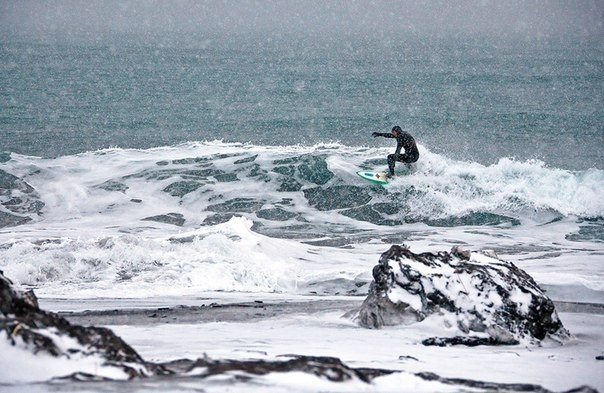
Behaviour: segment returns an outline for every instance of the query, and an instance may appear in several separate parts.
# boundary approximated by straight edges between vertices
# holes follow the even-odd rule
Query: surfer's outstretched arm
[[[373,132],[372,135],[373,137],[377,137],[379,136],[389,138],[396,138],[396,136],[395,136],[390,133],[385,133]]]

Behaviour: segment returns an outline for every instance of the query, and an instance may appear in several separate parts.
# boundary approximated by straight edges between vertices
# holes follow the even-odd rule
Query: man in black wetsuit
[[[373,132],[372,136],[376,137],[380,136],[388,138],[397,138],[397,146],[394,154],[388,155],[387,159],[389,170],[389,177],[393,177],[395,164],[396,161],[407,163],[412,163],[417,161],[419,157],[419,152],[414,138],[408,133],[402,130],[399,126],[392,127],[391,133],[383,133]],[[404,154],[400,154],[402,148],[406,149],[405,150]]]

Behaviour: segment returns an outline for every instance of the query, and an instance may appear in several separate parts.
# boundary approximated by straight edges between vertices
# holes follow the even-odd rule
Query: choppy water
[[[571,171],[546,167],[542,162],[504,159],[490,166],[447,159],[420,146],[421,160],[385,187],[366,182],[355,175],[356,168],[381,169],[388,149],[352,147],[330,144],[311,147],[275,147],[209,142],[141,150],[112,149],[50,159],[13,155],[4,165],[4,208],[11,216],[1,234],[0,267],[21,282],[61,292],[64,285],[80,287],[86,294],[116,292],[116,285],[122,288],[122,296],[141,296],[151,282],[158,295],[214,290],[295,292],[310,285],[333,286],[328,292],[351,292],[371,281],[370,268],[384,243],[408,243],[443,251],[454,244],[464,244],[475,249],[489,248],[508,255],[531,260],[549,257],[581,259],[587,263],[600,259],[604,233],[603,170]],[[591,289],[600,290],[602,283],[597,276],[582,283],[586,270],[577,262],[570,277],[558,274],[545,284],[559,284],[563,276],[569,285],[584,284]],[[321,245],[348,250],[327,264]],[[366,246],[369,253],[364,259],[356,254]],[[600,271],[601,261],[586,271]]]
[[[386,131],[398,123],[432,151],[452,158],[492,165],[504,157],[541,160],[550,166],[573,170],[595,168],[603,169],[604,124],[604,51],[600,43],[588,41],[532,41],[496,39],[419,39],[373,41],[368,39],[269,41],[247,37],[238,40],[202,37],[174,40],[167,37],[143,41],[131,37],[115,36],[94,39],[64,39],[29,40],[5,35],[0,42],[0,83],[3,87],[0,102],[0,145],[2,150],[37,156],[51,157],[111,147],[150,148],[189,141],[218,140],[273,146],[299,144],[308,145],[336,141],[347,146],[375,146],[369,135],[371,131]]]
[[[581,285],[590,290],[601,290],[600,272],[604,237],[604,193],[603,132],[604,52],[595,42],[503,42],[442,39],[378,42],[367,40],[277,42],[210,39],[140,41],[118,37],[89,40],[70,39],[37,41],[3,35],[0,45],[1,94],[0,139],[2,154],[0,166],[0,268],[15,279],[55,294],[73,283],[91,297],[121,287],[121,295],[142,295],[150,282],[161,282],[157,294],[206,290],[303,291],[316,284],[332,292],[350,292],[365,285],[381,244],[405,242],[438,251],[459,243],[475,249],[492,248],[517,262],[525,260],[545,285]],[[399,177],[385,188],[368,183],[355,176],[356,169],[386,169],[385,156],[394,150],[392,140],[370,138],[370,131],[386,131],[396,123],[409,130],[420,143],[420,161],[410,169],[398,167]],[[338,275],[322,263],[323,246],[334,247]],[[271,250],[284,247],[298,250],[283,257]],[[366,259],[358,257],[359,250],[371,250]],[[361,259],[343,268],[344,260]],[[568,262],[578,268],[566,272]]]

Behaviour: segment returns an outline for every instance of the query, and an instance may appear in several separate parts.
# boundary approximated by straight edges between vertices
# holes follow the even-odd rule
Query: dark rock
[[[0,310],[3,314],[0,318],[0,330],[7,332],[7,339],[14,345],[22,345],[36,353],[43,352],[55,357],[63,357],[68,359],[93,356],[105,359],[105,365],[109,367],[118,367],[130,376],[135,377],[153,373],[158,374],[164,373],[161,367],[145,363],[138,353],[117,336],[110,329],[95,327],[85,327],[71,324],[64,318],[54,313],[44,311],[39,308],[37,300],[32,291],[22,291],[15,289],[11,281],[0,272]],[[130,364],[139,364],[141,368],[135,368]],[[18,340],[24,344],[17,344]]]
[[[205,378],[220,375],[236,373],[245,373],[251,375],[265,375],[274,372],[302,372],[315,375],[333,382],[343,382],[353,380],[360,380],[368,383],[377,377],[392,374],[393,370],[359,368],[351,368],[343,363],[340,359],[331,357],[298,356],[293,354],[291,359],[280,361],[248,360],[220,360],[198,359],[190,364],[179,362],[173,371],[177,371],[196,374],[194,370],[201,370],[201,377]],[[171,369],[171,363],[161,365],[167,369]]]
[[[471,337],[457,336],[455,337],[443,337],[439,338],[435,337],[429,338],[422,341],[422,344],[428,346],[438,346],[442,347],[454,345],[463,345],[471,347],[483,345],[497,345],[502,344],[498,339],[490,337]],[[520,342],[512,340],[504,344],[514,345]]]
[[[412,356],[406,355],[400,355],[398,359],[401,360],[408,360],[419,361],[418,359]]]
[[[108,381],[113,380],[99,372],[100,367],[122,370],[123,379],[142,378],[150,376],[207,378],[227,376],[244,382],[258,376],[274,373],[304,372],[335,383],[354,380],[370,383],[376,378],[402,371],[373,368],[351,368],[336,357],[284,355],[285,359],[276,361],[256,360],[216,360],[205,357],[196,360],[180,359],[162,363],[147,362],[132,348],[109,329],[91,326],[85,327],[73,324],[57,314],[41,310],[34,292],[18,290],[0,270],[0,339],[6,338],[11,345],[34,355],[41,353],[60,359],[62,370],[66,370],[66,359],[71,361],[71,372],[66,375],[56,375],[55,379],[82,381]],[[515,391],[549,393],[539,385],[504,383],[494,383],[455,378],[444,378],[430,372],[421,372],[414,375],[424,380],[462,388],[478,389],[486,391]],[[91,358],[95,361],[94,372],[82,370],[84,358]],[[571,392],[582,393],[593,393],[597,391],[587,386],[581,386]],[[160,318],[168,308],[158,308],[154,313],[146,315],[151,318]],[[265,307],[263,303],[254,302],[249,308]],[[400,360],[418,360],[410,356],[400,356]],[[207,307],[225,308],[230,306],[213,304]],[[191,312],[186,307],[182,312],[187,315]],[[147,312],[144,310],[129,310],[133,312]],[[104,309],[105,314],[113,311]],[[45,358],[43,362],[52,362]]]
[[[119,368],[130,378],[158,375],[192,373],[203,378],[237,372],[242,372],[252,375],[263,375],[273,372],[288,372],[299,371],[311,374],[336,382],[347,381],[353,379],[369,382],[376,377],[392,373],[390,370],[354,368],[349,367],[336,358],[304,356],[287,356],[291,358],[280,361],[248,360],[221,360],[199,359],[194,361],[183,359],[161,364],[147,362],[133,349],[109,329],[96,327],[85,327],[72,324],[57,314],[41,310],[32,291],[25,292],[15,289],[11,281],[0,272],[0,328],[5,332],[9,332],[6,337],[14,345],[18,345],[25,350],[35,353],[43,352],[55,357],[78,359],[94,356],[105,360],[102,366]],[[90,381],[107,379],[99,375],[79,371],[75,371],[63,378]],[[263,306],[260,302],[257,307]]]
[[[456,325],[461,335],[455,337],[431,338],[424,340],[424,345],[483,345],[516,344],[523,340],[533,342],[545,339],[563,340],[570,336],[558,317],[553,303],[528,274],[510,262],[506,262],[486,253],[475,253],[455,247],[449,252],[415,254],[405,247],[393,246],[383,254],[373,270],[373,281],[368,295],[356,317],[360,325],[369,328],[379,328],[383,326],[414,323],[429,318],[440,318],[442,323]]]
[[[417,376],[427,381],[439,382],[443,384],[474,389],[478,389],[485,392],[489,391],[496,392],[520,392],[543,393],[549,393],[550,391],[539,385],[516,383],[495,383],[480,381],[458,378],[444,378],[430,372],[421,372],[414,374]],[[590,387],[586,386],[580,386],[582,387],[565,392],[566,393],[597,393],[597,391]]]

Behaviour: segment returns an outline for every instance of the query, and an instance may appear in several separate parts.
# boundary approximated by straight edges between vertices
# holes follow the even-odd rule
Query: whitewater
[[[3,202],[18,197],[23,206],[45,206],[28,223],[0,230],[0,270],[18,284],[35,290],[43,307],[62,312],[119,308],[148,308],[252,301],[278,305],[293,302],[341,302],[342,308],[289,313],[262,321],[147,325],[137,323],[109,326],[145,357],[159,362],[181,357],[251,358],[272,359],[286,353],[337,356],[356,366],[387,367],[412,372],[430,370],[449,376],[536,383],[556,391],[586,384],[602,389],[604,383],[592,364],[603,342],[599,314],[561,313],[561,319],[577,338],[567,347],[451,349],[418,348],[415,343],[427,332],[438,332],[440,327],[427,324],[365,332],[343,316],[350,304],[362,301],[372,279],[371,271],[381,253],[392,244],[405,244],[418,252],[448,250],[456,244],[475,250],[491,250],[529,272],[555,302],[604,304],[604,245],[602,240],[604,172],[596,169],[574,171],[552,168],[539,161],[517,161],[506,157],[493,165],[451,160],[420,145],[421,160],[412,169],[400,168],[394,181],[385,186],[371,184],[355,175],[356,168],[383,169],[388,148],[351,147],[336,143],[302,146],[276,147],[212,141],[149,149],[108,149],[47,159],[12,153],[1,169],[28,183],[35,192],[18,187],[3,193]],[[70,369],[70,365],[48,367],[40,358],[18,360],[1,379],[7,391],[19,391],[24,383],[43,382]],[[305,376],[284,380],[270,375],[259,380],[260,387],[244,387],[250,391],[314,390],[355,391],[368,389],[358,384],[339,386]],[[383,391],[400,391],[402,383],[411,391],[442,389],[405,375],[394,378],[385,378],[370,387]],[[197,385],[185,380],[168,387],[160,381],[128,386],[130,390],[187,391]],[[207,391],[227,391],[229,384],[210,383]],[[40,364],[38,373],[21,372],[25,364]],[[183,328],[196,334],[176,340]],[[44,391],[49,385],[26,385]],[[463,366],[457,363],[459,356],[466,359]],[[395,354],[384,349],[395,345]]]
[[[49,159],[14,155],[2,168],[33,186],[45,208],[26,225],[2,229],[1,268],[19,283],[35,286],[42,295],[59,295],[69,283],[71,297],[147,297],[152,287],[156,296],[192,294],[201,291],[252,291],[296,293],[303,288],[343,278],[339,292],[353,291],[356,280],[368,280],[375,253],[370,260],[356,260],[345,270],[336,259],[326,267],[310,266],[314,246],[330,246],[341,251],[369,243],[373,254],[386,243],[418,243],[422,249],[447,249],[456,244],[468,244],[491,249],[525,266],[545,255],[557,254],[551,267],[534,272],[543,285],[581,285],[598,292],[604,288],[601,264],[594,263],[589,272],[573,268],[599,258],[604,202],[599,197],[604,190],[603,170],[570,171],[548,167],[541,162],[503,159],[491,166],[450,160],[421,147],[422,161],[384,187],[366,183],[355,175],[355,168],[379,169],[387,149],[350,147],[336,143],[305,147],[269,147],[215,141],[144,150],[111,149]],[[279,256],[283,248],[298,250],[291,256]],[[268,236],[258,250],[256,234]],[[297,240],[293,249],[280,243],[285,240]],[[223,228],[232,217],[238,218]],[[569,258],[580,260],[568,264]]]

